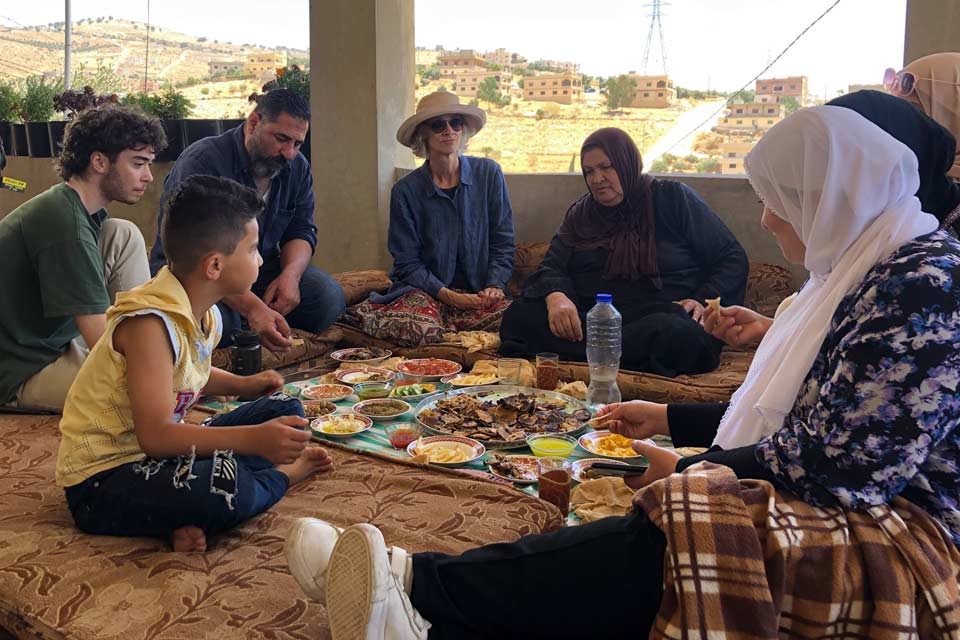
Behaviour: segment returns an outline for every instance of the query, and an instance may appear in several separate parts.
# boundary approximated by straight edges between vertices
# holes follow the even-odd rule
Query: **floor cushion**
[[[380,526],[388,542],[416,551],[458,552],[487,543],[506,541],[562,526],[559,510],[513,488],[450,471],[429,469],[331,448],[338,469],[295,486],[275,507],[226,534],[213,538],[208,553],[176,554],[161,540],[84,535],[74,527],[62,490],[54,486],[54,471],[59,439],[56,416],[0,416],[0,496],[0,638],[101,639],[267,638],[304,640],[329,637],[324,608],[304,595],[289,574],[283,551],[283,540],[294,518],[313,515],[343,525],[364,521]]]

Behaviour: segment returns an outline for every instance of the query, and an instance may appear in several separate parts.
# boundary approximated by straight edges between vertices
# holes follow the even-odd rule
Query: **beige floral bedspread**
[[[116,538],[84,535],[74,527],[62,492],[53,482],[58,439],[57,417],[0,415],[0,638],[4,631],[17,638],[178,639],[251,638],[314,640],[328,637],[324,607],[306,598],[289,574],[283,552],[284,535],[296,516],[317,516],[343,525],[366,520],[380,526],[388,542],[416,551],[433,550],[455,552],[486,543],[509,540],[560,526],[558,510],[510,487],[440,471],[433,471],[334,449],[337,471],[315,478],[294,488],[277,506],[232,532],[213,539],[212,549],[205,554],[174,554],[163,541],[141,538]]]

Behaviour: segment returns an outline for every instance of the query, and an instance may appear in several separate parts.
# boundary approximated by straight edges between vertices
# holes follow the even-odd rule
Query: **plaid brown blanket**
[[[739,481],[729,468],[702,462],[638,492],[634,501],[666,535],[665,588],[658,616],[649,638],[711,638],[741,639],[772,638],[869,638],[873,640],[917,638],[960,638],[960,553],[942,528],[919,508],[900,498],[891,506],[874,507],[864,512],[849,512],[839,508],[815,508],[763,481]]]

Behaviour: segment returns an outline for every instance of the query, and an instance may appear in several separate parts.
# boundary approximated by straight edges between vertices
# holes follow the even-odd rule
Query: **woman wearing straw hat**
[[[457,95],[442,90],[421,98],[414,115],[405,120],[397,131],[397,140],[426,162],[396,183],[392,191],[388,247],[395,261],[390,275],[393,284],[385,294],[374,294],[351,311],[369,335],[412,347],[441,341],[443,332],[473,330],[496,331],[508,303],[504,294],[513,270],[515,243],[512,211],[501,167],[490,159],[463,155],[467,141],[485,125],[486,115],[482,109],[461,104]]]

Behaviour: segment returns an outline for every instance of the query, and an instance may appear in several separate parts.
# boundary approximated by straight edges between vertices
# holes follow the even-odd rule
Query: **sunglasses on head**
[[[436,118],[427,123],[433,133],[439,134],[445,131],[448,124],[454,132],[461,132],[466,122],[461,118]]]
[[[888,68],[884,73],[883,82],[883,86],[889,93],[903,97],[907,96],[913,92],[916,86],[916,75],[908,71],[902,71],[898,72],[892,68]]]
[[[891,68],[889,68],[884,72],[883,83],[884,88],[890,93],[902,97],[906,97],[915,91],[918,80],[926,80],[932,82],[955,85],[959,84],[946,80],[942,80],[930,78],[922,78],[911,72],[905,70],[898,72]]]

